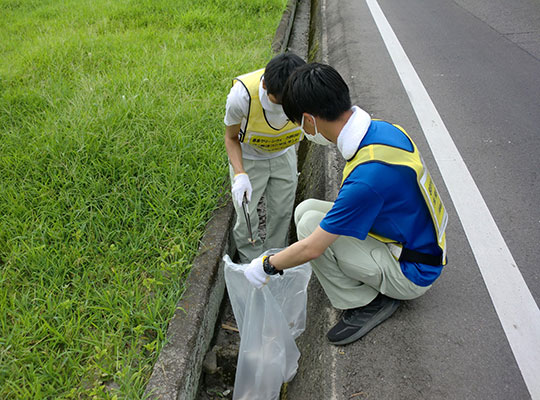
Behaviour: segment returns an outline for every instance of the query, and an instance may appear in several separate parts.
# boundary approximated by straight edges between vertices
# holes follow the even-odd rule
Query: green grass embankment
[[[286,0],[145,0],[141,1],[79,0],[0,0],[0,235],[0,399],[33,399],[140,398],[165,337],[167,324],[183,291],[183,284],[205,226],[227,182],[227,162],[222,138],[224,103],[234,75],[262,67],[271,56],[270,45]]]

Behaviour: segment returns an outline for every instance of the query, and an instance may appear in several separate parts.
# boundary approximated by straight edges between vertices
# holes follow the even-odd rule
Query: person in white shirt
[[[237,77],[233,80],[233,85],[227,98],[225,119],[225,145],[229,160],[233,202],[237,216],[233,231],[233,236],[241,263],[247,263],[267,249],[287,246],[288,229],[292,214],[297,183],[297,163],[294,145],[303,138],[303,132],[297,125],[289,121],[280,103],[283,88],[290,74],[298,67],[306,63],[296,54],[289,52],[276,55],[264,68]],[[259,218],[256,205],[264,194],[266,201],[266,238],[263,244],[258,234]],[[254,243],[249,242],[248,226],[243,216],[242,201],[247,201]]]

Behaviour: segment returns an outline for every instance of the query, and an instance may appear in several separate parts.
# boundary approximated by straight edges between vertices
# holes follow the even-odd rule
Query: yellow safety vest
[[[270,125],[266,118],[265,112],[261,104],[259,97],[259,87],[260,81],[264,73],[264,69],[261,69],[238,77],[233,80],[233,84],[238,81],[241,82],[248,92],[250,99],[249,110],[246,125],[244,129],[239,135],[240,142],[246,143],[260,150],[270,153],[277,152],[293,145],[300,141],[303,137],[303,133],[299,126],[289,121],[283,127],[274,127]]]
[[[430,213],[431,217],[437,236],[438,245],[443,253],[442,259],[445,266],[446,262],[446,236],[445,232],[448,221],[448,215],[443,204],[435,185],[415,144],[402,127],[395,124],[393,125],[399,129],[407,136],[412,144],[413,148],[412,152],[388,145],[376,144],[371,144],[360,148],[354,157],[346,163],[343,173],[342,185],[345,180],[349,175],[358,165],[373,161],[379,161],[386,164],[406,166],[410,168],[416,173],[417,181],[419,187]],[[400,244],[396,241],[370,232],[369,235],[382,242]]]

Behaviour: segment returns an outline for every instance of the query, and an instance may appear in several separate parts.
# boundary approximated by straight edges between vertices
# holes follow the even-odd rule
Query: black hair
[[[264,74],[264,78],[267,92],[275,96],[279,100],[281,100],[283,89],[287,80],[293,71],[298,67],[306,64],[304,60],[297,55],[291,52],[282,53],[272,58],[266,66]]]
[[[289,78],[283,91],[282,100],[283,109],[288,118],[295,123],[300,123],[303,113],[305,112],[324,119],[328,121],[336,121],[341,115],[352,107],[350,98],[349,89],[347,85],[341,76],[334,68],[329,65],[317,63],[310,63],[297,68]]]

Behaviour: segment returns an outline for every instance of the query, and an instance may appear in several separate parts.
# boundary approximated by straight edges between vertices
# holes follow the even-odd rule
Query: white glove
[[[233,199],[239,207],[241,207],[244,195],[245,192],[248,202],[251,200],[252,191],[252,187],[248,175],[245,173],[240,173],[235,175],[233,180],[232,191],[232,195]]]
[[[262,288],[270,279],[270,275],[266,274],[263,268],[263,256],[252,260],[248,267],[244,270],[244,274],[250,283],[258,289]]]

